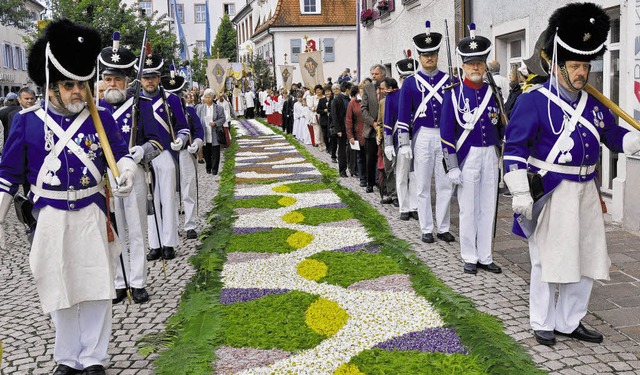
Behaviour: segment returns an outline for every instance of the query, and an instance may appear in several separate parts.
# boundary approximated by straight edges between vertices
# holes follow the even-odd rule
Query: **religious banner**
[[[228,59],[209,59],[206,73],[209,83],[209,87],[213,90],[216,95],[224,92],[225,88],[225,83],[227,75],[228,63]]]
[[[323,62],[321,51],[315,51],[311,52],[298,54],[298,56],[301,72],[304,85],[310,89],[312,89],[317,84],[324,85]]]
[[[233,77],[235,81],[236,80],[240,80],[244,76],[245,72],[243,63],[230,63],[229,66],[229,75]]]
[[[294,66],[290,65],[279,65],[280,71],[282,78],[282,87],[286,88],[288,92],[291,89],[293,72]]]

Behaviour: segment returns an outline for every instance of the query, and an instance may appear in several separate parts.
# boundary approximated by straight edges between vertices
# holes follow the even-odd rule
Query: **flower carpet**
[[[192,262],[201,271],[185,294],[180,311],[173,319],[166,337],[157,339],[170,342],[155,364],[157,373],[167,373],[188,367],[187,373],[212,373],[224,375],[277,374],[348,375],[371,374],[471,374],[500,373],[500,369],[536,371],[526,353],[504,333],[494,319],[475,311],[463,297],[455,295],[431,275],[426,267],[407,256],[408,245],[393,237],[373,209],[353,193],[337,184],[334,171],[312,159],[296,141],[256,121],[243,120],[237,126],[238,137],[227,151],[219,195],[209,221],[212,227],[204,240],[200,253]],[[476,335],[489,333],[487,339],[496,341],[483,345]],[[495,350],[513,352],[508,355],[490,355]]]

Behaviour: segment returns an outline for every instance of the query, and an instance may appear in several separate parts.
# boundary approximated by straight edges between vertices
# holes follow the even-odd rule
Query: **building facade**
[[[25,31],[12,27],[5,26],[0,23],[0,97],[4,97],[10,92],[17,92],[23,87],[28,86],[35,90],[37,86],[29,79],[27,71],[27,46],[22,37],[27,36]],[[30,18],[35,28],[45,7],[36,0],[28,0],[25,3],[31,14]]]
[[[366,69],[374,63],[381,62],[388,67],[401,58],[403,49],[413,48],[411,36],[424,31],[426,17],[430,18],[433,31],[444,33],[444,19],[448,21],[452,51],[457,41],[464,37],[466,25],[471,22],[476,23],[477,33],[490,39],[494,45],[488,59],[495,59],[501,63],[501,74],[505,76],[532,55],[536,41],[547,25],[548,19],[554,10],[573,1],[570,0],[543,0],[535,2],[527,0],[414,0],[388,0],[390,10],[374,12],[374,16],[369,20],[360,22],[358,26],[361,34],[360,42],[363,46],[380,44],[380,40],[388,40],[381,48],[363,49],[361,69]],[[589,82],[636,119],[640,120],[640,46],[638,39],[640,33],[640,0],[601,0],[595,2],[603,7],[611,18],[611,29],[607,44],[608,50],[602,58],[593,61]],[[640,158],[611,152],[603,147],[599,168],[599,185],[608,208],[608,219],[621,224],[628,230],[640,231],[640,201],[637,187],[640,182]],[[368,9],[376,10],[380,0],[359,0],[360,15]],[[441,71],[447,69],[446,50],[444,41],[439,54]],[[618,125],[630,128],[624,121],[620,120]]]
[[[239,60],[246,59],[248,55],[259,56],[269,62],[275,75],[277,86],[282,87],[282,79],[278,66],[288,64],[294,65],[292,82],[302,82],[302,77],[298,65],[298,54],[304,52],[307,43],[314,45],[316,49],[322,51],[324,76],[326,81],[330,76],[335,83],[339,75],[348,67],[352,70],[356,70],[357,57],[354,47],[356,43],[356,0],[250,0],[233,21],[238,32]]]

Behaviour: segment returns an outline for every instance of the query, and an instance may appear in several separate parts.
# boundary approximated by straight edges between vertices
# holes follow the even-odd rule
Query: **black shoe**
[[[211,174],[211,170],[206,170],[207,175],[208,174]]]
[[[195,230],[191,229],[187,231],[186,235],[187,239],[197,239],[198,237],[197,232]]]
[[[367,186],[366,189],[366,193],[372,193],[373,191],[373,187],[371,186]]]
[[[150,261],[156,260],[160,258],[161,256],[161,249],[159,248],[154,248],[150,249],[147,255],[147,260]]]
[[[117,304],[124,300],[127,296],[127,289],[125,288],[117,289],[116,290],[116,298],[112,299],[112,304]]]
[[[59,364],[61,365],[58,365],[53,375],[62,375],[81,374],[82,370],[75,369],[71,367],[67,366],[63,364]]]
[[[473,274],[477,274],[477,265],[474,263],[465,263],[463,268],[464,272],[464,273]]]
[[[572,332],[568,334],[553,330],[555,333],[561,335],[571,337],[583,341],[595,343],[601,343],[603,340],[603,335],[595,330],[590,330],[585,327],[582,323],[579,323],[579,326]]]
[[[419,215],[417,211],[410,211],[409,213],[411,218],[416,219],[414,220],[419,220]]]
[[[106,373],[104,367],[101,365],[93,365],[84,369],[84,374],[89,375],[105,375]]]
[[[400,215],[400,220],[407,221],[410,219],[410,216],[408,212],[401,212]]]
[[[443,232],[445,233],[439,233],[436,235],[438,239],[442,240],[448,243],[453,242],[455,242],[455,237],[448,232]]]
[[[393,199],[392,204],[395,207],[399,207],[399,203],[398,199]]]
[[[426,234],[422,234],[422,242],[428,243],[432,243],[435,241],[432,233],[424,233]]]
[[[362,180],[359,185],[361,186],[359,187],[366,187],[367,186],[366,182],[362,182]]]
[[[174,259],[175,257],[175,252],[173,247],[164,247],[162,248],[163,258],[167,260]]]
[[[346,177],[344,178],[348,177],[346,173],[347,172],[341,172],[340,175],[340,177]]]
[[[555,345],[556,343],[556,338],[554,332],[555,331],[538,330],[534,330],[534,337],[538,343],[543,345],[550,346]]]
[[[382,197],[381,204],[390,204],[394,201],[393,200],[391,197],[388,196],[383,198]]]
[[[501,267],[500,267],[493,262],[491,263],[486,265],[481,263],[477,263],[477,267],[485,270],[492,273],[496,273],[497,274],[502,273],[502,271]]]
[[[198,159],[198,164],[203,164],[206,162],[202,159],[200,159],[199,161]]]
[[[333,163],[338,163],[337,159],[336,158],[332,158],[331,161]]]
[[[143,303],[148,301],[149,300],[149,296],[145,288],[131,288],[132,298],[135,303]]]

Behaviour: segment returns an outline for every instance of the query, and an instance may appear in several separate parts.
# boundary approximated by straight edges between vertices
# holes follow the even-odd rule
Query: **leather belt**
[[[50,199],[70,201],[74,201],[92,196],[93,195],[100,192],[104,189],[105,183],[104,178],[99,184],[92,187],[86,189],[74,190],[73,189],[67,190],[49,190],[33,185],[30,188],[33,193],[38,196],[43,198]]]
[[[596,165],[591,165],[571,166],[548,163],[539,159],[532,157],[528,157],[528,164],[536,167],[542,170],[558,173],[576,175],[586,176],[594,172],[596,168]]]

